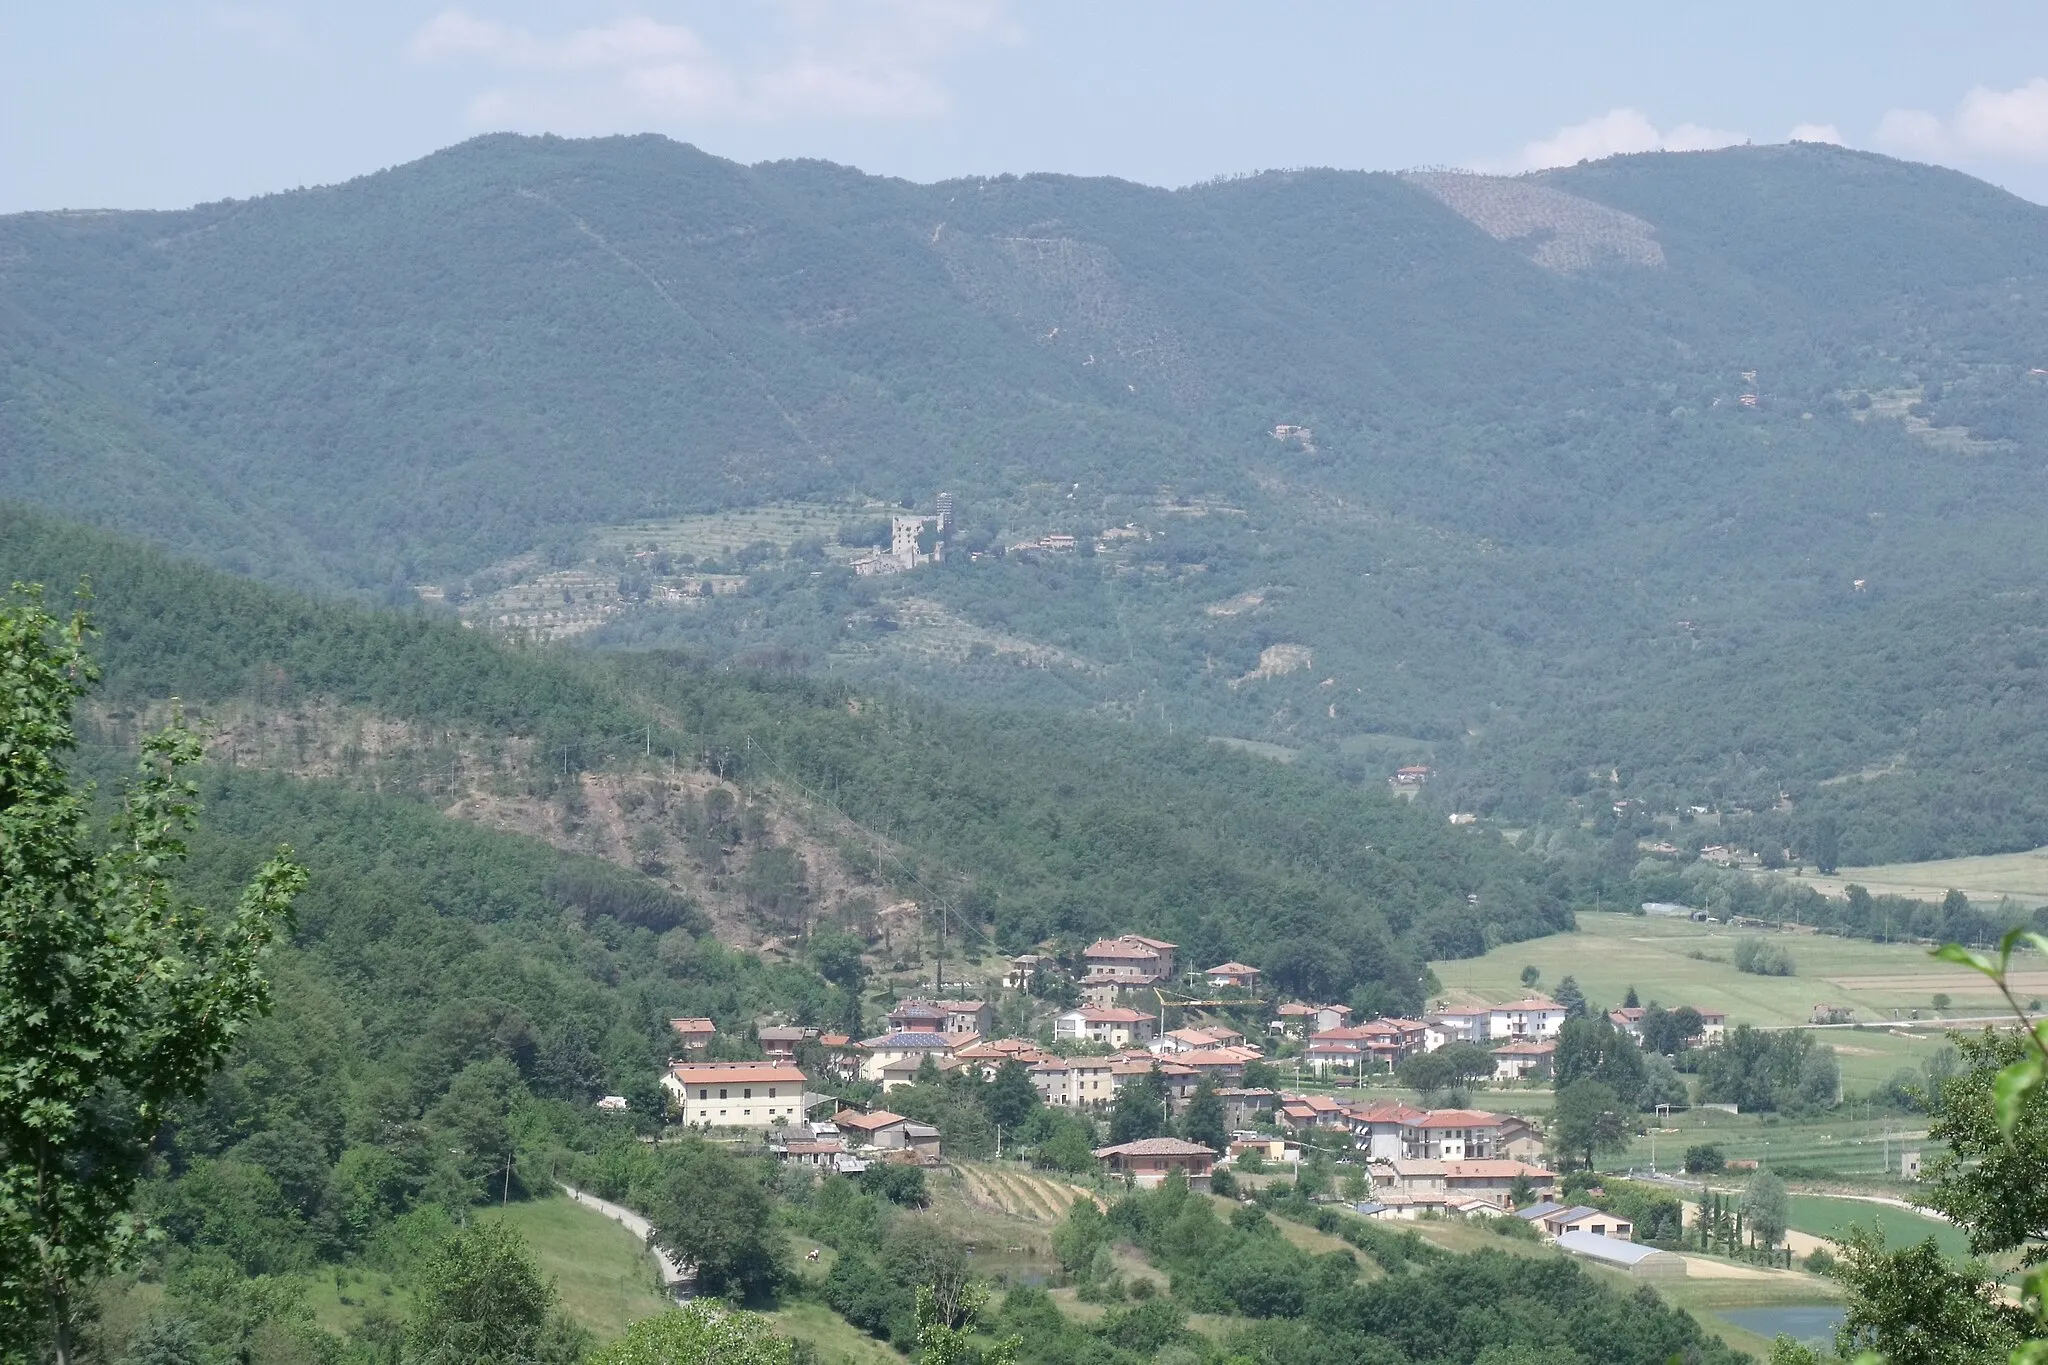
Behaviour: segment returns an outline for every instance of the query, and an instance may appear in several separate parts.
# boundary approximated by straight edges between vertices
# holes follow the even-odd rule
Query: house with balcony
[[[1547,997],[1535,996],[1489,1007],[1489,1039],[1510,1041],[1524,1039],[1540,1040],[1554,1038],[1568,1016],[1565,1008]]]
[[[1125,1007],[1086,1006],[1064,1012],[1055,1018],[1055,1038],[1068,1041],[1094,1043],[1115,1048],[1144,1047],[1157,1035],[1158,1018],[1145,1012]]]
[[[975,1000],[920,1000],[901,1001],[886,1016],[891,1031],[908,1032],[933,1032],[951,1035],[986,1034],[992,1021],[992,1009],[986,1002]]]
[[[709,1044],[716,1035],[716,1026],[710,1018],[672,1018],[669,1023],[680,1047],[689,1051],[701,1050]]]
[[[1164,1183],[1170,1173],[1179,1171],[1193,1190],[1207,1190],[1217,1154],[1214,1150],[1202,1145],[1173,1138],[1151,1138],[1097,1149],[1092,1154],[1105,1164],[1112,1175],[1122,1176],[1138,1188],[1155,1188]]]
[[[1344,1005],[1324,1004],[1320,1005],[1301,1002],[1288,1002],[1277,1007],[1270,1032],[1300,1037],[1320,1032],[1326,1032],[1346,1026],[1351,1016],[1350,1008]]]
[[[1207,969],[1204,974],[1210,989],[1234,989],[1248,991],[1256,991],[1261,973],[1258,968],[1234,961],[1230,961]]]
[[[1391,1206],[1406,1200],[1425,1206],[1435,1197],[1451,1207],[1484,1204],[1490,1211],[1504,1213],[1512,1209],[1511,1191],[1520,1182],[1540,1192],[1550,1187],[1556,1178],[1551,1170],[1519,1161],[1503,1159],[1453,1160],[1402,1158],[1372,1166],[1375,1196]]]
[[[756,1035],[758,1042],[769,1058],[777,1060],[793,1060],[797,1048],[805,1041],[817,1036],[819,1030],[793,1026],[765,1026],[757,1028]]]
[[[959,1038],[936,1032],[892,1032],[864,1040],[860,1045],[864,1054],[860,1070],[861,1078],[881,1084],[885,1091],[911,1082],[924,1060],[930,1059],[936,1063],[950,1060],[956,1047],[962,1042]]]
[[[1501,1045],[1490,1049],[1495,1065],[1494,1080],[1499,1081],[1515,1081],[1541,1078],[1550,1075],[1557,1046],[1555,1042],[1522,1040]]]

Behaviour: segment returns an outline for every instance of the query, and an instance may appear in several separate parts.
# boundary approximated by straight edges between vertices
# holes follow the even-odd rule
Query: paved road
[[[694,1284],[695,1267],[686,1267],[674,1261],[661,1249],[652,1245],[652,1228],[647,1219],[623,1207],[563,1184],[562,1188],[572,1200],[591,1208],[619,1223],[649,1247],[660,1265],[664,1288],[672,1294],[678,1294],[677,1286]]]

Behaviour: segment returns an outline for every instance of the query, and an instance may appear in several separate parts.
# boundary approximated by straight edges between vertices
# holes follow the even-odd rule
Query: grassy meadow
[[[1902,1151],[1918,1150],[1924,1160],[1934,1156],[1936,1148],[1926,1140],[1927,1123],[1924,1115],[1867,1117],[1865,1106],[1852,1102],[1828,1114],[1800,1122],[1771,1113],[1732,1115],[1705,1107],[1668,1116],[1667,1125],[1635,1136],[1626,1150],[1601,1164],[1612,1169],[1656,1169],[1668,1173],[1679,1171],[1686,1147],[1711,1142],[1730,1161],[1754,1160],[1785,1173],[1816,1179],[1851,1181],[1860,1186],[1891,1190],[1906,1198],[1912,1192],[1897,1176]],[[1644,1115],[1646,1128],[1655,1121]]]
[[[605,1342],[619,1337],[633,1321],[664,1311],[669,1301],[657,1288],[655,1261],[636,1236],[599,1212],[565,1198],[533,1200],[482,1216],[502,1219],[524,1235],[544,1275],[553,1279],[565,1310]]]
[[[1731,1023],[1776,1027],[1806,1025],[1817,1003],[1848,1005],[1859,1023],[1918,1023],[1918,1029],[1877,1028],[1827,1030],[1826,1037],[1841,1055],[1845,1082],[1851,1088],[1880,1082],[1900,1067],[1912,1067],[1940,1042],[1940,1020],[1998,1014],[2002,1003],[1990,983],[1973,972],[1933,961],[1923,945],[1876,943],[1794,932],[1769,934],[1789,950],[1797,970],[1792,977],[1767,977],[1740,973],[1732,966],[1735,944],[1746,932],[1724,925],[1589,912],[1578,917],[1578,931],[1500,947],[1480,958],[1432,963],[1448,1003],[1503,1001],[1530,993],[1519,978],[1526,965],[1538,968],[1537,992],[1553,991],[1565,974],[1574,976],[1590,1002],[1607,1008],[1619,1004],[1632,986],[1643,1001],[1725,1011]],[[2015,974],[2023,992],[2048,995],[2048,970]],[[1933,1008],[1936,993],[1950,997],[1945,1010]]]
[[[1793,1229],[1840,1241],[1852,1226],[1880,1231],[1891,1245],[1910,1245],[1933,1237],[1947,1256],[1959,1261],[1970,1256],[1967,1238],[1962,1230],[1945,1221],[1889,1205],[1816,1195],[1796,1194],[1791,1197],[1790,1225]]]
[[[1974,902],[1995,902],[2004,897],[2028,905],[2048,904],[2048,847],[2023,852],[1910,863],[1841,868],[1834,876],[1807,879],[1826,894],[1839,895],[1846,885],[1859,883],[1875,895],[1890,894],[1937,901],[1951,888],[1964,891]]]

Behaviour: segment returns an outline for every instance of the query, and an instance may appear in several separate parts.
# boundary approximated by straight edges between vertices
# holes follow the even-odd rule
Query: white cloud
[[[1789,142],[1824,143],[1840,146],[1846,144],[1838,128],[1831,124],[1802,123],[1794,127],[1788,136]]]
[[[2016,161],[2048,161],[2048,78],[2037,77],[2023,85],[2003,91],[1976,86],[1966,94],[1948,120],[1919,109],[1893,109],[1884,115],[1876,134],[1877,144],[1902,153],[1936,159]]]
[[[1952,124],[1953,135],[1967,148],[1996,157],[2029,160],[2048,157],[2048,79],[2037,77],[2023,86],[2007,91],[1993,91],[1980,87],[1970,90],[1959,107]]]
[[[473,64],[513,77],[512,82],[486,90],[470,103],[470,118],[480,125],[574,131],[645,124],[675,117],[770,121],[807,117],[882,119],[933,117],[951,109],[951,93],[944,80],[947,60],[976,45],[1020,39],[1003,0],[780,0],[772,5],[774,39],[765,53],[716,52],[691,28],[636,15],[558,35],[541,35],[457,8],[444,11],[416,32],[406,50],[416,62]]]
[[[1688,123],[1660,132],[1644,113],[1633,108],[1617,108],[1603,115],[1561,128],[1549,137],[1530,142],[1504,169],[1529,170],[1574,164],[1582,160],[1594,160],[1614,155],[1652,151],[1697,151],[1722,147],[1745,141],[1742,134]]]

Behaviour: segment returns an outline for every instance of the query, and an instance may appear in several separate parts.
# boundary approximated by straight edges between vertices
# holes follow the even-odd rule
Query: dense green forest
[[[1202,960],[1236,957],[1269,963],[1309,992],[1340,995],[1370,984],[1404,1007],[1419,1008],[1426,958],[1467,954],[1569,925],[1569,894],[1550,869],[1483,830],[1455,828],[1402,802],[1198,740],[1047,713],[951,710],[908,699],[858,696],[843,684],[709,667],[703,659],[670,653],[605,655],[509,648],[446,620],[307,599],[173,560],[160,552],[16,510],[0,535],[0,577],[58,584],[90,574],[109,699],[243,697],[280,705],[331,696],[382,714],[544,739],[543,752],[513,779],[536,794],[556,793],[578,768],[630,762],[637,750],[670,749],[743,783],[776,784],[796,801],[851,815],[904,849],[901,873],[1016,951],[1047,938],[1146,928],[1174,937]]]
[[[1349,781],[1375,783],[1406,760],[1439,769],[1430,804],[1557,820],[1618,800],[1762,810],[1786,792],[1807,822],[1834,821],[1848,859],[1914,857],[2048,844],[2048,779],[2031,742],[2040,563],[2048,222],[2041,210],[1958,174],[1816,144],[1621,158],[1513,180],[1296,171],[1164,191],[1113,181],[1030,175],[917,186],[811,161],[741,167],[664,140],[488,137],[350,184],[169,213],[17,215],[0,222],[0,493],[142,535],[255,577],[400,601],[424,583],[462,595],[553,567],[593,567],[624,590],[598,644],[763,659],[961,702],[1097,713],[1279,745]],[[957,493],[961,552],[1066,530],[1084,543],[1072,556],[989,554],[890,579],[855,579],[810,545],[754,546],[743,590],[683,610],[643,601],[605,528],[799,498],[929,505],[938,488]],[[927,648],[930,602],[996,641],[978,650]],[[1026,666],[1005,645],[1059,650],[1066,663]],[[1093,555],[1090,535],[1128,524],[1141,534]],[[1284,644],[1298,667],[1260,672],[1262,651]]]

